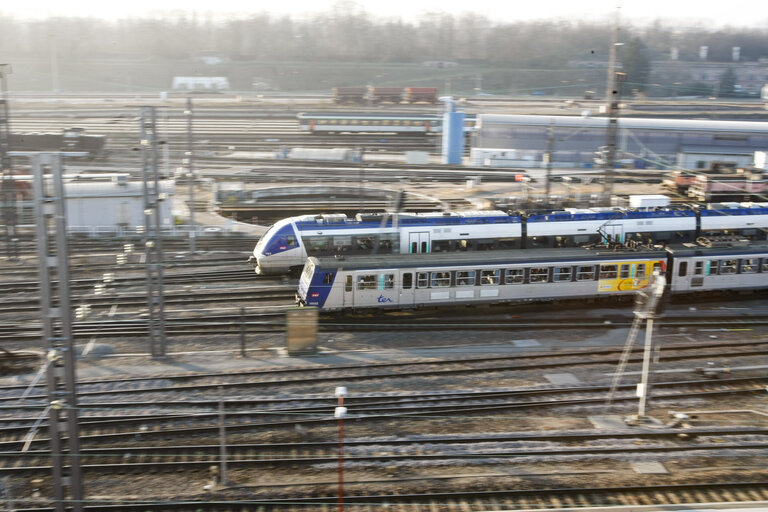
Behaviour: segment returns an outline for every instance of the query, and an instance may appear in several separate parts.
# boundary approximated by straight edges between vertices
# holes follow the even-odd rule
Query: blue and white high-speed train
[[[476,211],[440,213],[358,214],[353,218],[340,214],[305,215],[283,219],[275,223],[258,241],[249,260],[254,266],[257,274],[299,273],[308,256],[427,253],[476,250],[570,247],[610,240],[620,242],[631,240],[668,244],[694,241],[701,236],[734,235],[754,240],[766,240],[768,232],[768,203],[727,203],[698,208],[675,207],[637,210],[624,208],[565,209],[558,211],[512,214],[501,211]]]

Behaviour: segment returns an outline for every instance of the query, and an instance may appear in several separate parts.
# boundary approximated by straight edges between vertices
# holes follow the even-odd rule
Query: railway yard
[[[541,194],[544,185],[516,182],[515,171],[439,165],[439,136],[335,135],[319,139],[299,133],[296,112],[328,108],[320,98],[273,99],[196,98],[195,121],[197,186],[195,216],[202,229],[193,254],[184,235],[162,240],[166,356],[149,356],[146,268],[138,237],[70,237],[69,262],[77,362],[78,414],[86,510],[195,511],[349,511],[450,512],[598,508],[629,510],[759,508],[768,504],[768,312],[763,291],[674,298],[654,320],[648,407],[639,415],[637,389],[645,361],[642,343],[626,346],[638,323],[632,300],[543,302],[320,314],[316,353],[290,356],[286,350],[286,312],[295,309],[296,276],[257,276],[246,260],[266,227],[221,218],[210,184],[235,183],[252,191],[269,186],[339,185],[407,191],[411,201],[434,200],[436,209],[488,208]],[[38,267],[33,238],[22,228],[18,259],[0,258],[0,503],[15,511],[54,511],[43,348]],[[153,98],[107,98],[48,101],[32,97],[12,106],[13,131],[61,131],[75,125],[108,137],[104,155],[65,161],[65,172],[106,171],[140,175],[136,107]],[[171,174],[187,145],[183,101],[170,101],[158,127],[169,151],[159,164]],[[290,146],[365,148],[365,163],[291,162],[274,160],[274,151]],[[661,175],[626,173],[615,194],[661,194]],[[259,212],[260,225],[310,206],[334,208],[316,200],[297,198]],[[562,104],[531,102],[467,105],[471,108],[521,112],[563,112]],[[600,191],[600,183],[551,183],[562,201],[586,200]],[[402,152],[426,151],[434,164],[419,167],[403,163]],[[179,182],[174,200],[182,221],[190,215],[185,183]],[[358,196],[343,209],[387,208],[387,202]],[[710,106],[697,104],[673,112],[703,112]],[[340,404],[348,409],[341,419],[333,414]],[[556,173],[576,177],[573,169]]]

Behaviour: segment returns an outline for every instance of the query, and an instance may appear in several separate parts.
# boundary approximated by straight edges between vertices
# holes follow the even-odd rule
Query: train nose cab
[[[336,272],[332,270],[327,270],[319,268],[319,263],[317,259],[313,257],[309,257],[306,262],[300,278],[298,291],[296,297],[296,304],[300,306],[313,306],[322,308],[331,292]]]
[[[291,220],[283,219],[268,229],[257,243],[249,260],[254,265],[256,274],[280,274],[292,271],[298,272],[302,267],[307,256]]]

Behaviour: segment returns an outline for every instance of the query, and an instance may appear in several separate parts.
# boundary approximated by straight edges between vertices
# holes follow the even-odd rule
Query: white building
[[[128,181],[126,175],[102,179],[77,180],[64,183],[66,200],[67,218],[67,227],[69,232],[95,233],[135,232],[142,229],[145,223],[143,181]],[[158,194],[161,199],[158,203],[161,229],[173,229],[172,205],[176,182],[172,180],[160,180]]]
[[[179,76],[173,78],[172,88],[176,91],[182,90],[193,91],[197,91],[216,92],[229,90],[230,86],[227,77],[205,77],[199,76],[187,77]]]

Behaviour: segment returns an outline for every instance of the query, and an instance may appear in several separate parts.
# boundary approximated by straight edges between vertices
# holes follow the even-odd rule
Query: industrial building
[[[768,150],[768,122],[670,119],[623,118],[618,120],[617,165],[639,168],[660,168],[708,169],[714,163],[727,163],[739,166],[751,165],[756,151]],[[595,165],[596,152],[606,145],[606,135],[609,119],[604,117],[513,115],[484,115],[477,115],[475,141],[471,153],[471,164],[481,166],[510,166],[545,167],[545,154],[551,147],[553,167],[591,167]]]
[[[145,226],[144,185],[142,181],[131,181],[129,174],[115,173],[64,175],[64,187],[67,221],[67,230],[71,233],[77,233],[93,235],[114,234],[134,234]],[[21,226],[28,226],[35,223],[32,196],[31,176],[20,175],[15,178],[17,195],[16,207]],[[162,199],[158,204],[161,228],[172,230],[174,226],[172,207],[175,184],[174,180],[161,180],[158,184],[158,194]]]

